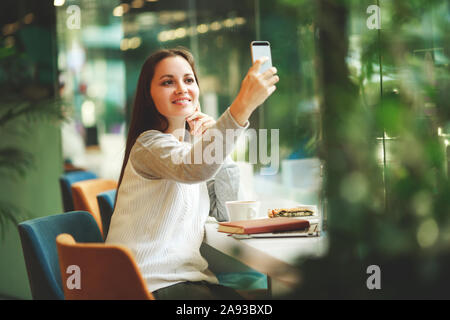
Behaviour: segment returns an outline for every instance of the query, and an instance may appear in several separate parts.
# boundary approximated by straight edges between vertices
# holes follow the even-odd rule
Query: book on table
[[[266,233],[286,231],[303,230],[308,229],[310,225],[309,221],[305,220],[288,218],[284,217],[279,217],[275,218],[266,218],[260,219],[246,220],[227,222],[220,222],[219,224],[218,231],[221,232],[233,234],[251,234]]]

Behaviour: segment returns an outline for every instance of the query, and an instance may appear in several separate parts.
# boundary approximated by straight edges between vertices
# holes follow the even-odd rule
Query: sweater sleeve
[[[178,141],[172,134],[167,134],[154,130],[147,131],[140,135],[137,140],[131,151],[129,160],[136,172],[145,178],[152,179],[169,179],[184,183],[197,183],[209,180],[217,173],[224,162],[224,159],[231,153],[235,146],[237,140],[249,125],[248,120],[244,127],[240,126],[232,116],[228,108],[217,121],[215,125],[208,129],[202,137],[193,144]]]
[[[239,191],[240,175],[239,168],[235,162],[229,157],[227,157],[223,165],[217,173],[212,179],[207,181],[208,192],[210,199],[210,216],[214,217],[219,221],[228,221],[229,219],[228,213],[225,206],[226,201],[232,201],[237,200]]]

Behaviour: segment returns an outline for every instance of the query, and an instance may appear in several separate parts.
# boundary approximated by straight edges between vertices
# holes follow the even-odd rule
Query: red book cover
[[[228,222],[223,222],[219,223],[218,231],[228,233],[249,234],[262,233],[266,233],[284,231],[303,230],[309,227],[309,221],[305,220],[282,217],[278,217],[274,218],[265,218],[261,219],[247,220]]]

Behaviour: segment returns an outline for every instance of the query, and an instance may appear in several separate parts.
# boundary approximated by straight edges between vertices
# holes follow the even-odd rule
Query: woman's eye
[[[187,78],[185,81],[188,83],[194,83],[195,82],[193,78]]]
[[[164,86],[172,84],[174,82],[171,80],[167,80],[161,83],[163,84],[161,85],[165,85]]]

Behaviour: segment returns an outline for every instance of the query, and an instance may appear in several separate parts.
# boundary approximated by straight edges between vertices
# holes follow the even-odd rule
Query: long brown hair
[[[157,109],[151,96],[150,89],[156,66],[160,61],[166,58],[179,56],[185,59],[190,65],[193,71],[195,79],[198,86],[198,82],[193,55],[186,49],[182,47],[178,47],[173,49],[161,49],[155,52],[148,57],[142,66],[138,82],[128,134],[126,143],[125,154],[123,163],[118,183],[118,189],[119,189],[129,157],[132,148],[140,134],[148,130],[157,130],[163,132],[168,129],[168,121]],[[117,191],[115,203],[117,202]]]

